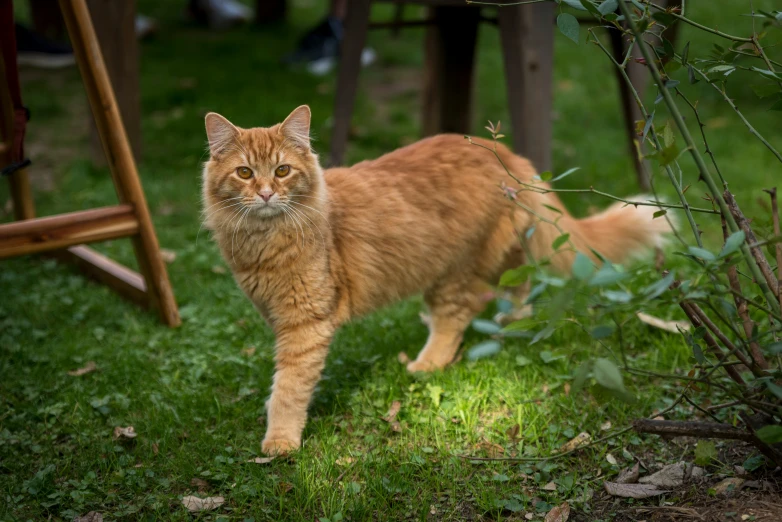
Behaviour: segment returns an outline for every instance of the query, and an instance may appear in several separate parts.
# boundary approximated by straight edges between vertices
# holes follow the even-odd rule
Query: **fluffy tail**
[[[654,217],[654,213],[661,209],[655,206],[635,206],[620,202],[614,204],[601,213],[582,219],[576,219],[569,215],[555,194],[534,194],[530,204],[538,215],[550,221],[556,221],[556,225],[540,221],[533,214],[532,221],[535,225],[535,229],[528,241],[531,252],[538,259],[549,258],[558,271],[569,272],[575,256],[572,246],[578,251],[590,256],[594,259],[593,250],[612,262],[619,263],[652,247],[660,246],[665,242],[666,234],[671,232],[671,225],[665,216]],[[569,243],[565,242],[555,250],[552,245],[563,233],[569,234]],[[649,201],[650,197],[642,195],[628,198],[628,201]],[[560,209],[561,213],[555,212],[552,208]]]

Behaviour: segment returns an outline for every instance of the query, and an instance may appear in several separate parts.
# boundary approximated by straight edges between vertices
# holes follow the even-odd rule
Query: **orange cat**
[[[589,246],[615,262],[639,249],[656,243],[667,229],[666,221],[651,219],[656,207],[613,206],[601,214],[580,221],[570,217],[555,195],[523,191],[508,175],[492,152],[454,135],[435,136],[349,168],[322,170],[309,142],[310,110],[306,105],[294,110],[283,123],[267,128],[240,129],[213,112],[205,117],[211,157],[204,167],[203,192],[207,222],[238,283],[276,334],[276,368],[268,409],[268,426],[262,450],[273,455],[299,448],[311,396],[321,374],[331,338],[338,327],[350,319],[412,295],[422,294],[431,314],[429,338],[417,358],[406,366],[409,371],[440,370],[452,361],[468,324],[485,307],[485,296],[505,270],[524,263],[518,234],[537,226],[527,243],[534,257],[551,256],[551,243],[561,232],[538,218],[557,220],[577,249],[589,253]],[[529,162],[498,144],[498,155],[516,178],[532,183],[535,171]],[[552,256],[554,266],[567,272],[575,253],[566,249]],[[499,186],[503,183],[518,190],[515,203]],[[474,140],[490,148],[493,142]],[[561,209],[561,216],[545,206]]]

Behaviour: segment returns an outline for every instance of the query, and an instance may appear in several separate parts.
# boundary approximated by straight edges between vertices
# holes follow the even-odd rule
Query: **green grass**
[[[302,450],[289,459],[262,465],[245,462],[259,455],[265,424],[264,403],[272,376],[273,336],[237,288],[206,232],[199,233],[200,164],[204,151],[203,114],[217,110],[242,127],[278,123],[299,103],[312,106],[317,149],[326,153],[335,80],[284,69],[276,61],[323,12],[322,2],[296,3],[287,24],[213,34],[180,21],[177,2],[140,1],[142,11],[159,17],[164,28],[155,39],[142,44],[141,80],[144,150],[140,171],[161,244],[177,254],[168,268],[184,322],[176,331],[66,267],[38,257],[2,261],[0,284],[0,515],[3,520],[66,520],[95,509],[110,519],[188,520],[180,497],[197,493],[194,477],[207,482],[202,496],[225,496],[224,506],[200,518],[236,520],[404,520],[521,519],[524,512],[539,514],[568,499],[578,520],[593,520],[591,496],[602,489],[602,480],[660,442],[629,434],[597,446],[572,459],[540,463],[469,463],[462,455],[546,456],[583,430],[598,438],[667,405],[676,388],[667,382],[625,376],[636,403],[597,402],[587,393],[565,392],[580,361],[607,353],[578,328],[562,329],[536,346],[518,338],[493,358],[456,364],[440,374],[413,377],[396,361],[399,351],[415,355],[426,339],[418,298],[404,302],[343,327],[334,341],[324,376],[315,396]],[[554,172],[578,166],[583,169],[562,182],[563,188],[597,187],[619,195],[634,194],[636,187],[621,125],[616,81],[606,59],[594,45],[578,45],[557,34],[556,48]],[[36,194],[39,213],[48,214],[115,203],[108,172],[89,163],[86,106],[76,70],[52,73],[28,71],[24,77],[25,97],[34,115],[29,131],[36,183],[49,188]],[[380,62],[363,72],[349,161],[376,156],[418,137],[417,80],[420,74],[422,30],[409,30],[397,41],[382,31],[370,35]],[[762,209],[760,190],[778,179],[780,166],[703,83],[690,87],[680,71],[676,76],[699,105],[712,132],[709,140],[734,191],[751,216]],[[508,120],[497,33],[489,26],[480,29],[475,133],[485,120]],[[681,338],[631,322],[624,333],[634,365],[666,372],[686,366],[690,352]],[[693,5],[692,16],[726,31],[747,31],[746,6],[725,0]],[[740,77],[731,85],[739,107],[779,149],[779,112],[767,112]],[[606,203],[597,198],[570,194],[563,198],[578,216]],[[713,40],[684,27],[682,41],[692,40],[690,55],[705,55]],[[135,264],[128,240],[97,247],[131,266]],[[132,425],[139,434],[132,444],[112,440],[113,428]],[[401,401],[399,433],[382,419],[394,401]],[[706,191],[686,160],[684,175],[692,195]],[[99,370],[77,378],[66,373],[94,360]],[[470,330],[464,345],[476,345],[484,336]],[[545,350],[558,357],[546,364],[539,354]],[[382,7],[376,17],[390,17],[390,9]],[[619,461],[615,466],[606,461],[608,451]],[[518,424],[518,439],[507,433]],[[600,431],[609,419],[614,428]],[[553,479],[555,490],[542,489]],[[769,0],[755,6],[772,8]]]

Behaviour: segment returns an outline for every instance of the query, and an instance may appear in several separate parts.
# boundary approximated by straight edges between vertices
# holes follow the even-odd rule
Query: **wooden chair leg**
[[[623,113],[625,130],[628,141],[628,150],[633,162],[639,187],[642,191],[647,191],[651,188],[646,169],[635,146],[636,134],[635,122],[644,118],[628,86],[621,73],[617,70],[615,71],[620,93],[620,100]],[[648,78],[645,69],[630,58],[632,63],[628,63],[626,70],[634,87],[642,98]],[[617,30],[609,29],[612,51],[615,59],[620,62],[624,59],[627,48],[621,33]],[[638,49],[634,49],[633,54],[638,53]],[[641,152],[644,148],[643,142],[641,143]]]
[[[498,19],[505,66],[505,73],[513,136],[514,149],[528,158],[539,171],[551,170],[552,164],[551,156],[553,87],[554,33],[555,4],[551,3],[530,4],[498,8]]]
[[[361,56],[365,45],[369,27],[371,0],[350,0],[344,23],[344,34],[341,49],[333,118],[334,118],[330,150],[330,165],[339,165],[343,161],[350,130],[351,118],[354,107],[361,64]]]
[[[480,8],[460,6],[436,6],[431,8],[430,18],[434,18],[435,24],[428,27],[426,36],[422,114],[423,135],[429,135],[445,132],[467,133],[471,132],[475,50],[480,12]]]
[[[12,199],[14,214],[16,220],[26,220],[35,218],[35,210],[29,181],[29,177],[26,169],[22,169],[13,173],[9,178],[11,198]]]
[[[60,0],[60,6],[83,79],[97,128],[104,147],[120,202],[132,205],[139,223],[139,233],[132,238],[137,259],[146,282],[150,301],[158,310],[163,321],[172,327],[180,324],[179,315],[164,263],[160,255],[159,246],[132,153],[106,68],[98,45],[96,36],[85,0]]]

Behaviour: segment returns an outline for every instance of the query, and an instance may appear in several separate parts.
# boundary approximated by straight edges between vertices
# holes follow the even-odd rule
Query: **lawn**
[[[335,79],[284,68],[277,60],[325,10],[324,1],[296,1],[286,24],[215,34],[182,22],[179,3],[139,0],[141,12],[158,17],[164,30],[141,46],[143,158],[139,168],[161,245],[174,254],[168,268],[184,322],[178,330],[162,327],[153,313],[144,312],[67,267],[37,256],[2,261],[0,276],[0,520],[67,520],[94,510],[113,520],[187,520],[193,517],[180,505],[183,495],[224,496],[224,505],[197,518],[216,520],[522,520],[530,514],[539,519],[554,506],[568,500],[574,520],[635,520],[630,503],[605,501],[601,483],[641,456],[648,467],[678,458],[692,461],[692,444],[674,446],[670,457],[660,439],[627,432],[560,461],[473,462],[464,456],[537,458],[552,454],[581,431],[600,439],[672,403],[678,383],[629,374],[624,377],[635,402],[597,401],[587,392],[570,393],[574,370],[586,359],[611,354],[578,328],[564,328],[535,345],[523,337],[506,343],[497,356],[454,364],[445,371],[427,376],[410,376],[396,358],[401,351],[414,356],[426,340],[419,298],[403,302],[345,326],[336,337],[310,412],[302,449],[291,457],[257,465],[265,423],[264,405],[273,372],[273,335],[236,286],[207,231],[200,229],[200,164],[205,156],[204,113],[215,110],[241,126],[266,126],[280,121],[300,103],[312,106],[316,149],[326,156]],[[584,43],[578,44],[556,34],[554,172],[582,168],[556,186],[564,188],[596,187],[624,197],[638,191],[623,133],[616,84],[611,67],[598,48]],[[88,110],[76,69],[55,72],[23,71],[24,94],[33,114],[28,133],[38,212],[47,214],[113,204],[116,198],[107,171],[90,163]],[[410,29],[399,40],[380,30],[369,36],[379,61],[363,72],[348,162],[371,158],[417,139],[420,125],[418,96],[423,30]],[[703,113],[713,149],[743,208],[752,216],[763,209],[760,190],[779,180],[780,165],[704,82],[690,86],[681,70],[675,76]],[[485,135],[482,122],[508,119],[497,31],[487,24],[480,33],[474,134]],[[623,331],[635,367],[656,371],[686,373],[691,352],[682,338],[631,320]],[[748,1],[693,2],[690,15],[704,24],[743,34],[749,32]],[[740,78],[730,86],[738,105],[777,148],[782,147],[779,112],[769,111]],[[715,39],[683,26],[678,47],[691,40],[690,54],[705,56]],[[579,216],[607,204],[596,196],[569,194],[562,199]],[[97,249],[134,266],[129,240],[97,245]],[[692,202],[705,190],[687,160],[682,163]],[[131,441],[113,439],[114,427],[133,426],[138,435]],[[722,451],[708,471],[715,475],[730,469]],[[471,329],[464,338],[468,348],[486,337]],[[682,502],[689,493],[675,493],[651,503]],[[92,361],[98,370],[79,376],[68,374]],[[401,406],[394,422],[383,420],[396,400]],[[391,9],[380,5],[375,18],[391,18]],[[757,0],[754,7],[771,9],[775,0]],[[9,198],[5,183],[0,186],[0,203]],[[684,318],[673,305],[667,318]],[[674,418],[689,413],[682,406],[671,413]],[[720,238],[712,233],[706,243],[715,247]],[[681,262],[669,254],[666,267]],[[661,192],[672,195],[660,177]]]

